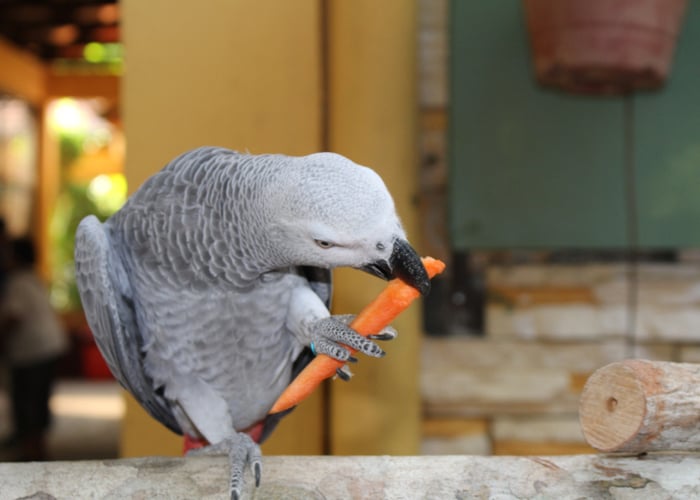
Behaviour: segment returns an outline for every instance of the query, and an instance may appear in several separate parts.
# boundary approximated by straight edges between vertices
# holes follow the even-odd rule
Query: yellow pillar
[[[183,0],[123,0],[123,13],[126,71],[123,81],[122,93],[127,149],[125,173],[132,191],[176,155],[196,146],[217,145],[258,153],[272,152],[296,155],[312,153],[321,149],[320,7],[317,0],[209,0],[202,2]],[[317,395],[284,420],[263,450],[267,453],[280,452],[294,454],[321,452],[321,398]],[[181,440],[148,417],[134,402],[129,403],[122,438],[122,455],[180,454]]]
[[[123,10],[126,73],[123,79],[124,115],[128,149],[126,161],[126,173],[132,190],[177,154],[200,145],[218,145],[258,153],[308,154],[320,148],[321,109],[319,51],[319,8],[317,0],[209,0],[202,2],[183,0],[125,0]]]
[[[329,148],[374,169],[383,177],[393,196],[411,241],[417,241],[417,209],[412,201],[416,191],[417,172],[416,33],[416,3],[403,0],[329,0],[328,11]],[[400,337],[385,346],[387,357],[378,360],[362,357],[353,370],[356,374],[351,383],[333,382],[331,404],[331,451],[335,454],[412,454],[418,451],[420,432],[420,402],[418,386],[418,358],[421,333],[418,307],[414,306],[395,322]],[[336,273],[335,303],[337,312],[356,313],[377,294],[384,284],[376,279],[354,271],[343,270]]]
[[[124,19],[127,70],[123,87],[124,116],[127,139],[126,174],[132,190],[179,152],[205,143],[259,152],[304,154],[323,149],[335,151],[376,169],[389,185],[412,241],[416,240],[416,211],[411,201],[416,188],[415,5],[402,0],[375,2],[368,0],[258,0],[191,2],[183,0],[124,0]],[[332,382],[331,452],[342,454],[408,454],[417,452],[420,429],[420,403],[418,390],[418,352],[421,335],[418,310],[415,306],[396,322],[401,337],[385,347],[389,354],[381,361],[363,357],[350,384]],[[320,453],[322,440],[321,399],[318,393],[284,420],[264,450],[268,453]],[[343,271],[336,274],[336,312],[358,312],[385,284],[358,271]],[[123,455],[162,454],[167,449],[141,446],[155,432],[165,432],[130,403],[123,441]],[[179,453],[180,440],[171,440],[170,453]],[[326,118],[322,108],[324,90],[328,92]],[[325,23],[326,48],[322,46],[321,23]],[[168,13],[168,23],[157,21],[164,11]]]

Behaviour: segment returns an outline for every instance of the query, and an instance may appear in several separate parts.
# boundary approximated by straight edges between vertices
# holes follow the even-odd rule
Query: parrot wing
[[[114,253],[105,229],[96,217],[88,216],[80,224],[76,235],[75,250],[76,276],[82,302],[88,322],[98,346],[111,371],[120,383],[132,394],[151,415],[175,433],[183,434],[166,401],[154,386],[153,382],[143,370],[142,351],[144,342],[137,325],[133,308],[131,304],[131,289],[129,281],[118,256]]]

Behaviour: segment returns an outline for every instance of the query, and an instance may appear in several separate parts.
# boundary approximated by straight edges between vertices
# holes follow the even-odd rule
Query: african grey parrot
[[[259,484],[262,457],[257,442],[266,437],[279,420],[279,415],[268,417],[268,410],[297,373],[313,356],[309,348],[342,361],[353,360],[341,343],[376,358],[385,354],[373,340],[392,338],[390,330],[368,340],[347,326],[347,318],[329,315],[330,270],[341,265],[361,269],[385,279],[399,277],[425,294],[430,282],[416,252],[408,244],[391,197],[378,174],[334,153],[318,153],[303,157],[243,154],[222,148],[204,147],[182,154],[149,180],[105,223],[90,215],[80,223],[76,236],[75,255],[77,283],[89,326],[113,374],[150,414],[174,432],[207,439],[212,451],[227,452],[231,463],[231,498],[240,496],[244,467],[250,465]]]

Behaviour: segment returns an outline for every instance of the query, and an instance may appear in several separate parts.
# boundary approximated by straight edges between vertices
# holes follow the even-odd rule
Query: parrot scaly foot
[[[245,469],[248,464],[254,476],[256,488],[260,485],[262,470],[262,454],[258,444],[254,442],[248,434],[241,432],[220,442],[201,448],[192,450],[186,455],[195,456],[228,455],[230,467],[230,496],[231,500],[238,500],[241,496]]]
[[[308,334],[315,353],[327,355],[337,360],[355,362],[346,346],[372,357],[382,357],[386,354],[373,340],[390,340],[396,337],[396,331],[391,327],[384,328],[379,334],[367,337],[360,335],[348,325],[354,317],[353,315],[337,315],[316,320],[310,324]]]

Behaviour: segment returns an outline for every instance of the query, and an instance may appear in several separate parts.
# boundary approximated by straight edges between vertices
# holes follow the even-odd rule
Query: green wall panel
[[[571,96],[538,88],[533,80],[528,43],[520,1],[509,0],[492,2],[453,1],[451,6],[450,227],[453,244],[458,248],[618,247],[626,244],[626,217],[624,167],[623,100]]]
[[[679,42],[670,79],[662,92],[638,95],[634,100],[634,139],[639,244],[644,247],[700,247],[700,1],[693,0],[688,3],[687,14]]]

